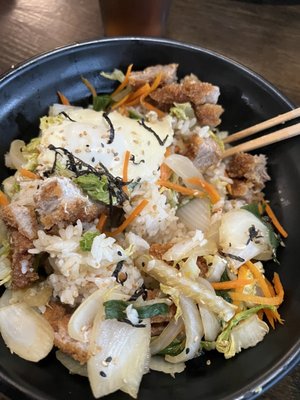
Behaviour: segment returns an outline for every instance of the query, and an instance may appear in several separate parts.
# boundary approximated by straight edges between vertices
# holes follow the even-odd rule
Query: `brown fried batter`
[[[209,137],[204,139],[196,135],[192,135],[187,146],[187,151],[183,154],[191,159],[197,168],[202,172],[212,165],[216,165],[220,160],[222,156],[222,151],[220,147],[216,142],[216,141]]]
[[[219,125],[221,123],[221,119],[220,117],[224,111],[223,107],[217,104],[212,104],[206,103],[208,104],[198,105],[195,108],[195,113],[198,121],[201,126],[203,126],[207,125],[211,127],[215,127]]]
[[[70,224],[74,223],[79,219],[83,222],[92,222],[105,208],[105,206],[99,204],[95,204],[82,194],[78,187],[72,183],[68,178],[57,178],[55,177],[46,179],[42,184],[34,197],[37,206],[36,210],[39,216],[41,222],[45,229],[50,229],[59,223],[65,223]]]
[[[177,72],[178,64],[172,63],[174,64],[162,65],[158,65],[145,68],[143,71],[134,71],[130,73],[129,80],[129,84],[135,89],[147,83],[152,84],[155,79],[160,72],[162,76],[160,84],[169,84],[177,80]]]
[[[27,238],[20,233],[16,230],[11,230],[10,235],[10,239],[12,251],[11,262],[12,260],[12,288],[25,288],[29,286],[34,282],[40,278],[33,268],[33,264],[34,256],[28,253],[28,250],[33,247],[32,241]]]
[[[81,363],[82,364],[86,363],[88,359],[88,346],[87,344],[73,339],[69,336],[68,331],[68,323],[70,319],[71,315],[71,311],[66,307],[61,304],[55,302],[51,302],[47,307],[44,315],[52,327],[54,331],[54,345],[58,347],[62,351]]]
[[[159,243],[152,243],[149,250],[149,254],[153,257],[159,260],[162,260],[162,256],[173,246],[173,243],[167,243],[163,244]]]
[[[255,163],[254,156],[250,154],[246,153],[239,153],[234,155],[233,155],[227,167],[227,173],[230,178],[244,178],[246,173],[248,172],[255,168]]]
[[[2,208],[1,213],[1,217],[6,225],[11,228],[18,230],[20,234],[31,240],[37,238],[37,231],[38,227],[35,213],[33,207],[20,205],[13,202],[8,205]]]

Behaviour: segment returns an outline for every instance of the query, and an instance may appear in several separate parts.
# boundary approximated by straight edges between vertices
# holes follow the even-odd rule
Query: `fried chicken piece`
[[[153,257],[159,260],[162,260],[162,256],[173,246],[173,243],[167,243],[163,244],[159,243],[152,243],[149,250],[149,254]]]
[[[245,200],[250,203],[250,202],[262,200],[263,197],[262,190],[265,186],[265,182],[271,179],[270,178],[266,169],[266,157],[263,155],[253,155],[246,153],[238,153],[231,158],[227,166],[226,171],[229,177],[233,179],[233,183],[231,186],[231,196],[234,198],[240,198]]]
[[[65,223],[70,224],[74,223],[79,219],[83,222],[91,222],[102,212],[107,208],[103,205],[94,203],[86,196],[80,190],[70,179],[61,177],[52,177],[44,180],[34,197],[36,205],[36,210],[39,216],[41,224],[48,230],[59,223]]]
[[[18,231],[14,229],[10,231],[10,240],[12,252],[11,258],[12,266],[12,288],[26,288],[34,282],[39,279],[38,274],[34,271],[33,266],[34,256],[27,252],[33,247],[32,241]]]
[[[160,72],[162,75],[160,85],[169,84],[177,81],[177,72],[178,64],[172,63],[174,64],[162,65],[158,65],[145,68],[143,71],[134,71],[130,73],[129,80],[129,84],[135,89],[142,86],[147,83],[152,84],[155,79]]]
[[[207,125],[211,127],[215,127],[219,125],[221,123],[221,119],[220,117],[224,111],[223,107],[217,104],[212,104],[206,103],[208,104],[198,105],[195,108],[195,114],[200,125],[200,126],[204,126]]]
[[[8,205],[2,208],[1,213],[1,217],[6,225],[11,228],[18,230],[20,234],[31,240],[35,239],[37,236],[37,232],[38,226],[35,213],[33,207],[20,205],[13,202]]]
[[[203,173],[208,167],[218,164],[221,159],[222,155],[222,150],[215,140],[209,137],[207,138],[202,138],[197,135],[192,135],[188,144],[186,153],[183,154],[191,159],[196,167]]]
[[[48,321],[52,327],[54,331],[54,345],[62,351],[81,363],[82,365],[88,361],[88,344],[75,340],[69,336],[68,331],[68,324],[72,313],[68,308],[56,302],[51,302],[47,307],[44,316]]]

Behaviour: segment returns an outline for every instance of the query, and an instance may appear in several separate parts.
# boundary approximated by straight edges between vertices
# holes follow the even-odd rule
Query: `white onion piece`
[[[12,290],[8,289],[6,289],[2,295],[0,299],[0,308],[5,307],[10,305],[10,301],[12,297]]]
[[[197,306],[193,300],[189,298],[184,296],[180,296],[180,306],[182,314],[182,318],[184,322],[186,339],[185,347],[181,353],[176,356],[172,356],[168,355],[165,356],[166,361],[173,363],[184,362],[196,357],[198,354],[200,347],[201,339],[203,335],[203,327],[199,312]]]
[[[103,302],[109,300],[113,298],[116,299],[125,300],[129,297],[123,294],[119,295],[112,290],[110,290],[104,287],[99,289],[93,293],[85,300],[79,306],[72,315],[69,321],[68,326],[68,333],[73,339],[78,340],[82,342],[89,342],[89,334],[93,324],[94,319],[102,306]]]
[[[164,163],[171,169],[175,172],[175,174],[182,178],[185,182],[189,178],[196,177],[202,179],[203,179],[203,177],[201,173],[198,169],[189,158],[178,154],[173,154],[164,159]],[[194,185],[187,182],[184,183],[187,185],[186,186],[199,189],[199,187]]]
[[[25,142],[17,139],[17,140],[12,141],[9,152],[5,155],[5,162],[6,166],[13,169],[17,169],[21,167],[26,161],[21,151],[21,148],[25,146]]]
[[[15,353],[22,358],[26,360],[36,362],[46,357],[53,347],[54,333],[52,328],[46,319],[33,309],[23,303],[19,303],[0,308],[0,328],[3,339],[5,343],[9,348],[12,353]]]
[[[220,323],[215,314],[212,312],[207,308],[205,306],[199,305],[199,309],[202,321],[204,333],[204,336],[205,340],[210,341],[214,341],[217,337],[221,329]]]
[[[149,320],[144,320],[145,327],[136,328],[126,323],[115,320],[103,320],[97,316],[94,323],[92,336],[94,339],[90,347],[91,356],[87,362],[88,375],[93,394],[97,398],[107,395],[120,389],[136,398],[141,380],[146,368],[148,367],[149,361],[150,325]]]
[[[199,199],[195,198],[186,204],[178,208],[176,214],[179,218],[182,223],[190,229],[193,230],[199,229],[205,233],[208,231],[210,225],[211,219],[211,212],[210,201],[206,198]]]
[[[86,364],[81,364],[77,361],[75,360],[71,357],[59,350],[58,349],[55,354],[58,361],[66,368],[67,368],[70,374],[75,374],[86,377],[88,376]]]
[[[248,211],[243,209],[239,209],[230,211],[222,216],[219,234],[220,245],[222,250],[225,254],[230,254],[241,258],[246,261],[262,254],[272,259],[272,248],[269,237],[269,230],[255,215]],[[258,233],[258,239],[249,240],[249,230],[252,226]],[[237,269],[244,261],[231,258],[228,260]]]
[[[150,360],[150,364],[149,366],[151,370],[162,372],[168,374],[170,374],[173,378],[176,373],[180,373],[184,371],[185,367],[185,363],[181,362],[176,364],[167,362],[163,357],[159,356],[152,356]]]
[[[178,318],[176,322],[174,316],[164,329],[160,335],[151,341],[150,348],[151,354],[154,355],[158,353],[162,350],[166,348],[178,335],[183,329],[184,328],[184,324],[182,318]]]
[[[218,255],[215,255],[211,257],[211,261],[209,264],[208,268],[208,272],[206,273],[206,277],[208,281],[213,282],[219,282],[223,273],[224,273],[227,263],[227,261],[223,258]]]
[[[150,261],[148,256],[141,256],[136,259],[136,264],[140,269],[142,271],[148,274],[164,285],[167,285],[179,290],[183,294],[193,299],[198,303],[201,302],[205,305],[212,311],[217,314],[220,319],[228,322],[233,316],[237,307],[225,301],[222,297],[218,296],[210,290],[204,288],[204,285],[197,282],[184,276],[175,268],[169,265],[163,261],[154,259]]]

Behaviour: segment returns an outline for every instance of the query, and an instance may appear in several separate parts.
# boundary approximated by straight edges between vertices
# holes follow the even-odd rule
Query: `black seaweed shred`
[[[249,235],[249,237],[246,244],[247,245],[251,242],[249,241],[254,241],[254,239],[258,239],[264,237],[261,235],[259,235],[259,230],[256,229],[254,225],[250,225],[252,226],[248,229]]]
[[[142,163],[145,163],[145,160],[143,159],[139,160],[141,161],[136,162],[135,159],[135,155],[132,155],[130,158],[130,162],[131,160],[134,165],[138,165]]]
[[[128,324],[132,326],[133,327],[139,328],[143,328],[147,326],[144,324],[134,324],[128,319],[121,319],[123,320],[118,320],[119,322],[123,322]]]
[[[112,274],[112,277],[116,278],[116,281],[118,276],[118,275],[122,268],[124,263],[124,260],[122,260],[118,262],[115,269]]]
[[[167,138],[168,140],[168,134],[162,141],[161,139],[157,133],[150,127],[145,124],[145,120],[143,119],[141,120],[136,121],[147,130],[153,134],[157,140],[160,145],[163,146],[166,142]]]
[[[147,290],[144,284],[140,287],[140,288],[136,290],[134,294],[127,300],[129,301],[133,301],[137,300],[138,297],[142,296],[143,300],[146,300],[147,298]]]
[[[113,200],[115,197],[117,205],[121,205],[125,200],[129,200],[127,195],[122,188],[130,182],[123,182],[120,177],[114,177],[103,164],[99,162],[96,169],[95,168],[76,157],[71,152],[66,149],[62,147],[56,147],[53,145],[49,145],[47,148],[55,152],[55,157],[53,165],[50,171],[44,175],[48,176],[54,173],[55,171],[58,156],[66,155],[67,159],[66,164],[66,168],[72,172],[77,177],[89,174],[95,174],[100,180],[104,175],[107,179],[108,190],[109,196],[109,200],[110,218],[112,217],[113,211]]]
[[[78,122],[74,120],[64,111],[63,111],[59,113],[59,115],[63,115],[64,116],[69,120],[73,122]]]
[[[115,130],[113,125],[111,121],[106,112],[103,112],[103,118],[105,119],[109,126],[110,135],[107,144],[111,144],[113,142],[115,135]]]
[[[228,253],[223,253],[223,255],[237,261],[244,262],[245,260],[244,258]]]

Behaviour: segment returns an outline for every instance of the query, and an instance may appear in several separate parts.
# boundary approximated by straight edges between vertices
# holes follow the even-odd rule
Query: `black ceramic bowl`
[[[202,79],[220,86],[221,92],[220,102],[225,108],[222,127],[232,132],[292,109],[293,105],[273,87],[261,78],[244,67],[224,57],[203,49],[165,40],[122,38],[96,41],[70,46],[50,52],[31,60],[0,78],[0,107],[1,181],[8,173],[3,164],[3,156],[13,138],[27,139],[38,134],[39,117],[46,113],[49,105],[57,101],[56,90],[60,90],[73,102],[87,101],[87,91],[80,79],[82,75],[89,79],[100,93],[111,90],[110,82],[100,77],[99,70],[111,71],[114,67],[124,69],[132,62],[135,69],[159,63],[164,64],[174,62],[179,63],[179,76],[193,72]],[[300,172],[298,159],[300,152],[300,140],[296,138],[262,149],[269,159],[269,172],[272,178],[266,190],[267,196],[289,234],[285,249],[279,252],[280,266],[270,263],[267,267],[270,274],[275,270],[279,272],[285,288],[286,298],[280,311],[286,323],[269,332],[264,341],[254,348],[246,350],[227,361],[219,354],[208,354],[189,363],[185,372],[173,378],[160,373],[152,372],[144,376],[139,394],[141,400],[163,399],[190,400],[203,399],[208,400],[253,399],[277,381],[298,362],[300,349],[299,330],[300,289],[298,275],[298,261],[300,257],[300,248],[298,241],[300,234],[300,192],[298,188],[300,180]],[[69,374],[56,360],[53,353],[38,364],[27,362],[10,353],[1,341],[0,346],[0,376],[14,399],[28,398],[46,400],[88,400],[93,398],[86,379]],[[127,395],[119,392],[107,397],[111,399],[128,399]],[[211,359],[211,364],[207,366],[206,359]]]

